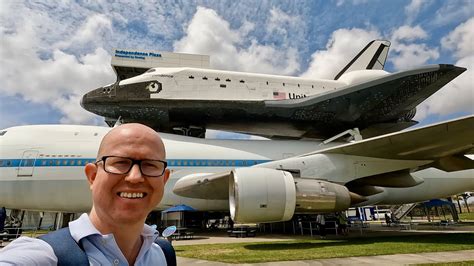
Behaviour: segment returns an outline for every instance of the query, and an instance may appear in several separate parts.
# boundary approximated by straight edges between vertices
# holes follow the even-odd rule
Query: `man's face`
[[[97,165],[90,164],[86,167],[86,171],[92,192],[93,200],[93,211],[101,220],[118,224],[125,223],[143,223],[150,211],[161,201],[164,191],[164,186],[169,176],[168,170],[160,177],[148,177],[142,175],[137,164],[133,165],[129,173],[123,175],[107,173],[104,169],[104,162],[100,161]],[[117,156],[126,157],[138,160],[146,159],[159,160],[165,160],[165,155],[164,148],[160,140],[155,132],[150,132],[151,129],[143,130],[141,125],[126,125],[107,136],[103,143],[99,152],[99,159],[103,156]]]

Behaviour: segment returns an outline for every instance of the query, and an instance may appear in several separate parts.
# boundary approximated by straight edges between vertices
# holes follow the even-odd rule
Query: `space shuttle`
[[[203,137],[207,129],[221,130],[258,135],[274,139],[325,139],[349,129],[357,128],[363,137],[367,138],[397,131],[411,126],[417,123],[413,118],[416,112],[416,106],[466,70],[465,68],[444,64],[423,66],[394,73],[386,72],[384,68],[391,42],[383,40],[374,40],[365,47],[331,80],[301,78],[297,77],[217,70],[197,67],[154,67],[139,75],[123,79],[118,79],[115,83],[92,90],[83,96],[81,104],[86,110],[104,117],[109,126],[118,121],[143,123],[158,131],[189,136]]]

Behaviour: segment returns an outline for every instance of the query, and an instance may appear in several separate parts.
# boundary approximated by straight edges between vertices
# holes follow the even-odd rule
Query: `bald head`
[[[97,159],[101,158],[102,156],[111,155],[111,151],[113,154],[113,147],[119,145],[123,145],[127,143],[138,142],[145,143],[157,153],[160,158],[146,158],[149,159],[166,159],[166,153],[164,145],[162,140],[158,133],[151,128],[142,124],[134,123],[127,123],[114,128],[107,133],[102,140],[98,150]],[[117,153],[112,155],[118,155]]]
[[[104,234],[127,228],[142,228],[147,215],[158,205],[164,195],[164,187],[169,177],[170,171],[166,169],[165,156],[165,147],[159,135],[152,129],[144,125],[131,123],[118,126],[109,131],[103,138],[98,151],[98,159],[96,163],[86,164],[85,171],[92,192],[93,206],[90,215],[91,220],[98,230]],[[151,168],[163,170],[162,176],[147,176],[143,174],[144,166],[146,171]],[[129,161],[126,159],[132,159],[132,164],[126,173],[124,167]],[[118,171],[124,173],[117,173],[116,169],[122,169]],[[160,160],[163,164],[155,162]],[[142,231],[137,229],[138,233]],[[131,197],[128,195],[136,195]]]

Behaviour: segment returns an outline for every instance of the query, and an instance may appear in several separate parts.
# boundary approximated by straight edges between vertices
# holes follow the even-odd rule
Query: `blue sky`
[[[211,55],[211,68],[331,79],[369,40],[383,38],[392,42],[386,70],[394,72],[428,64],[446,63],[467,67],[467,71],[419,106],[415,119],[426,124],[474,113],[474,2],[469,0],[431,1],[418,0],[396,1],[370,0],[298,1],[121,1],[110,3],[106,1],[0,1],[0,61],[0,128],[26,124],[54,124],[58,123],[104,125],[103,119],[82,109],[78,101],[84,93],[94,88],[108,84],[116,79],[110,64],[112,48],[144,49],[206,54]]]

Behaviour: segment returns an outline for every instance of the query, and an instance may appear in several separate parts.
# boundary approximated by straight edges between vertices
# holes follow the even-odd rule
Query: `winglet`
[[[350,72],[355,70],[372,69],[377,69],[382,70],[385,64],[389,49],[391,43],[386,40],[373,40],[368,44],[336,75],[334,79],[336,80],[345,73]]]

